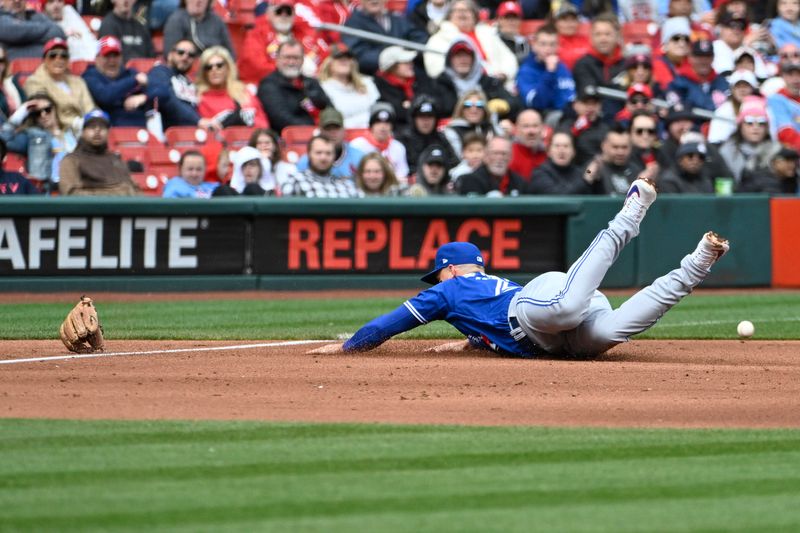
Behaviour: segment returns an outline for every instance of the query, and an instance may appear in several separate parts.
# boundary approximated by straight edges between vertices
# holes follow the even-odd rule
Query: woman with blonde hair
[[[355,179],[357,188],[367,197],[374,196],[398,196],[401,192],[399,184],[393,168],[390,162],[378,152],[372,152],[363,157],[357,168]]]
[[[217,127],[240,126],[248,126],[260,128],[268,128],[268,122],[260,103],[247,89],[246,85],[238,79],[238,75],[235,63],[227,50],[220,46],[214,46],[205,50],[200,57],[200,68],[196,85],[199,99],[198,108],[201,117],[210,119],[215,122]]]
[[[360,73],[358,64],[350,50],[343,44],[334,44],[329,55],[321,64],[318,79],[322,88],[335,108],[343,115],[345,128],[367,128],[369,120],[369,109],[379,98],[379,92],[371,77],[365,76]]]
[[[456,104],[452,117],[443,132],[456,154],[460,154],[464,137],[471,133],[476,134],[485,139],[491,133],[502,135],[503,131],[496,131],[491,122],[489,112],[487,108],[487,97],[483,91],[475,89],[464,93]]]

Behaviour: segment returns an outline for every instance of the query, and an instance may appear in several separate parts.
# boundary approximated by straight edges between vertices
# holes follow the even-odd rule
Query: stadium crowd
[[[330,197],[457,195],[510,196],[529,194],[624,194],[637,175],[656,179],[660,192],[724,194],[743,192],[799,194],[798,165],[800,146],[800,0],[579,0],[355,0],[226,0],[0,0],[0,155],[4,159],[0,194],[121,195],[141,194],[201,198],[232,195]]]

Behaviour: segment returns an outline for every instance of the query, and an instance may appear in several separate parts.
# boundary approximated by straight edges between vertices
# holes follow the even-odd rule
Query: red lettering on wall
[[[315,220],[307,219],[290,219],[289,223],[288,234],[289,239],[288,246],[288,270],[297,270],[301,268],[301,256],[305,256],[306,263],[309,270],[320,270],[320,262],[319,253],[317,247],[320,237],[320,232],[319,225]]]
[[[490,227],[486,219],[472,218],[464,221],[459,227],[457,231],[455,240],[458,241],[472,242],[472,233],[477,234],[478,236],[486,238],[490,236]],[[481,250],[486,265],[490,264],[491,252],[485,250]]]
[[[355,257],[354,266],[356,270],[366,270],[368,266],[368,254],[378,252],[385,248],[388,238],[386,226],[383,221],[374,219],[366,219],[360,220],[356,223],[355,239]]]
[[[442,219],[432,219],[429,224],[419,251],[417,266],[418,269],[427,269],[429,265],[433,263],[435,259],[437,249],[442,245],[450,241],[449,233],[446,222]]]
[[[514,232],[519,235],[521,228],[521,221],[518,219],[496,219],[493,225],[492,254],[492,268],[500,270],[518,270],[520,267],[519,251],[520,247],[519,238],[510,236],[507,234]],[[515,256],[510,256],[506,254],[509,252],[517,252]]]
[[[336,252],[349,250],[351,246],[351,234],[353,226],[353,220],[331,219],[325,221],[324,225],[323,256],[323,265],[325,269],[338,270],[348,270],[352,268],[352,261],[350,257],[338,257]],[[340,233],[348,233],[343,237],[338,236]]]
[[[414,269],[416,262],[414,257],[402,256],[403,228],[403,221],[399,219],[392,219],[390,223],[389,261],[389,270],[407,270]]]

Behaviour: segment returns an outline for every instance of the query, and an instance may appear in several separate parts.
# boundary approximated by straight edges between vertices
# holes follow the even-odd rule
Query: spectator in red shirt
[[[531,109],[522,111],[518,116],[515,126],[515,136],[512,148],[512,158],[509,168],[514,172],[520,175],[524,180],[529,181],[533,171],[546,160],[547,156],[543,135],[544,129],[541,115],[538,111]]]
[[[567,2],[563,2],[560,7],[553,15],[553,21],[558,34],[558,52],[559,58],[571,71],[578,60],[589,52],[591,48],[591,44],[588,36],[579,33],[580,23],[578,19],[578,12],[574,5]]]
[[[653,67],[653,78],[663,92],[678,74],[680,69],[688,68],[688,57],[691,51],[690,40],[691,30],[688,19],[684,17],[674,17],[667,20],[662,27],[661,39],[663,55],[656,58]]]
[[[238,78],[236,66],[228,50],[220,46],[213,46],[202,53],[200,60],[200,70],[198,74],[197,89],[199,99],[198,108],[201,117],[212,119],[214,129],[232,126],[249,126],[259,128],[268,128],[268,122],[260,103],[247,89],[245,85]]]
[[[346,0],[298,0],[295,6],[296,17],[301,20],[310,27],[314,27],[320,22],[340,25],[344,25],[351,13],[350,2]],[[327,30],[320,30],[318,34],[329,44],[340,42],[340,33]]]
[[[247,83],[257,83],[276,69],[275,61],[278,47],[282,42],[293,39],[303,44],[305,56],[303,66],[303,73],[310,76],[315,73],[324,56],[327,55],[327,43],[316,35],[316,31],[296,16],[294,0],[273,0],[267,9],[266,15],[258,18],[254,28],[247,32],[237,63],[241,80]]]

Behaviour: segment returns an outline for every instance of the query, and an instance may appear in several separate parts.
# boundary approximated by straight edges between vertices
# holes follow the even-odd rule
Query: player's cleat
[[[638,224],[642,221],[646,212],[649,207],[655,200],[657,195],[655,183],[648,178],[638,178],[632,182],[628,190],[621,214],[634,221]]]
[[[702,237],[695,250],[691,255],[691,259],[693,263],[708,272],[711,268],[730,248],[728,240],[722,237],[713,231],[709,231]]]

